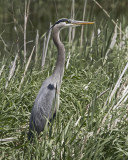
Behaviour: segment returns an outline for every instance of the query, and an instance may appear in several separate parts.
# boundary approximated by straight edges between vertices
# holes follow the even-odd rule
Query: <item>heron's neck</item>
[[[65,49],[63,44],[60,40],[59,33],[60,33],[58,28],[53,28],[53,39],[54,43],[56,46],[58,50],[58,54],[57,59],[56,66],[53,73],[54,75],[58,76],[58,79],[60,76],[60,82],[62,80],[64,72],[65,57]]]

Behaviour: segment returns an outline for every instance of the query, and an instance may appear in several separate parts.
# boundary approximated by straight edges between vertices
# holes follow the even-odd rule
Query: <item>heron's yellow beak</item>
[[[83,25],[90,24],[94,24],[96,22],[92,22],[82,21],[78,21],[74,20],[73,22],[72,20],[72,24],[75,25]]]
[[[81,25],[90,24],[94,24],[94,22],[79,22],[75,24]]]

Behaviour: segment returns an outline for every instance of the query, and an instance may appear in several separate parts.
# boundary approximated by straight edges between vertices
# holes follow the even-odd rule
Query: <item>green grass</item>
[[[119,102],[128,83],[127,71],[123,76],[122,81],[114,94],[110,102],[109,101],[110,96],[128,60],[127,51],[128,46],[127,39],[124,40],[125,44],[120,50],[120,44],[123,40],[118,37],[114,46],[110,51],[104,64],[105,54],[110,46],[114,34],[113,31],[106,31],[107,29],[102,28],[101,33],[97,37],[97,29],[95,29],[95,35],[91,46],[90,44],[91,38],[89,38],[88,43],[83,45],[81,49],[79,45],[79,40],[74,40],[71,51],[71,57],[69,67],[65,72],[61,89],[60,98],[60,107],[56,117],[52,125],[52,135],[49,134],[50,125],[46,127],[44,132],[40,135],[39,139],[35,139],[35,143],[30,144],[27,138],[28,127],[31,109],[42,82],[48,75],[52,73],[53,65],[55,61],[54,54],[51,55],[52,51],[56,51],[53,47],[52,43],[49,45],[45,68],[42,71],[39,65],[42,61],[39,57],[39,63],[34,66],[32,62],[25,76],[25,78],[20,90],[19,89],[20,82],[24,71],[24,67],[21,68],[19,59],[17,64],[15,73],[9,83],[7,88],[5,89],[9,68],[7,64],[1,74],[0,81],[0,138],[3,139],[13,137],[13,141],[5,141],[0,142],[0,159],[32,159],[49,159],[54,160],[58,159],[75,160],[81,159],[82,160],[126,160],[128,157],[128,123],[127,114],[128,100],[124,101],[122,100],[114,110],[113,107]],[[69,47],[66,40],[65,44],[67,53],[68,53]],[[4,60],[1,64],[1,68],[4,62]],[[127,91],[126,98],[128,95],[128,91]]]

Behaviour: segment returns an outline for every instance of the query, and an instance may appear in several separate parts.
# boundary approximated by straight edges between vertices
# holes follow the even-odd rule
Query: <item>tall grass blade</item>
[[[20,83],[19,88],[20,89],[25,77],[27,71],[30,63],[31,61],[32,56],[35,48],[35,45],[32,50],[27,63],[25,69]]]
[[[103,64],[104,66],[106,62],[107,61],[109,52],[111,51],[116,43],[117,35],[117,26],[116,24],[113,36],[111,40],[110,46],[107,51],[105,55],[104,61]]]
[[[119,87],[122,80],[122,76],[123,77],[125,73],[128,68],[128,62],[125,67],[118,80],[114,88],[111,93],[110,97],[109,98],[109,104],[111,102],[112,98],[116,92]]]
[[[81,29],[81,36],[80,40],[81,39],[80,44],[81,48],[83,44],[83,36],[84,30],[84,26],[82,26]],[[82,19],[84,22],[85,18],[86,8],[87,4],[87,0],[85,0],[84,4],[83,17]]]
[[[121,107],[121,103],[124,103],[128,98],[128,86],[127,86],[124,93],[121,98],[113,108],[113,110],[117,109],[117,108]]]
[[[14,74],[16,66],[16,62],[18,57],[18,52],[15,57],[14,61],[11,62],[11,64],[9,74],[5,87],[6,89],[8,87],[8,83],[11,79]]]
[[[38,59],[37,52],[38,54],[38,49],[39,37],[39,31],[37,30],[35,43],[35,55],[36,53],[35,60],[35,64],[37,64],[37,59],[38,61],[37,57]]]
[[[5,65],[3,65],[0,71],[0,77],[4,69]]]
[[[71,13],[72,19],[75,19],[75,0],[72,0],[72,15]],[[72,28],[72,42],[73,42],[75,35],[75,28],[76,27]]]
[[[72,47],[71,46],[71,45],[73,42],[75,35],[75,28],[71,28],[70,26],[69,31],[69,47]],[[71,14],[71,19],[74,19],[75,17],[75,0],[72,0]],[[68,69],[69,64],[71,56],[70,57],[71,49],[69,48],[68,54],[67,57],[66,69]]]
[[[46,41],[46,34],[45,34],[43,43],[43,47],[42,58],[42,68],[44,66],[45,62],[46,55],[45,54]]]
[[[45,64],[45,61],[47,53],[49,42],[51,35],[51,28],[48,33],[47,39],[47,41],[45,36],[44,41],[44,45],[43,50],[42,63],[42,68]],[[50,29],[52,25],[50,22]],[[45,44],[46,44],[46,45],[45,46]]]
[[[8,142],[16,140],[18,138],[10,137],[8,138],[0,139],[0,142]]]
[[[26,0],[25,3],[24,17],[24,65],[26,62],[26,35],[27,23],[29,14],[30,0],[26,1],[28,0]]]

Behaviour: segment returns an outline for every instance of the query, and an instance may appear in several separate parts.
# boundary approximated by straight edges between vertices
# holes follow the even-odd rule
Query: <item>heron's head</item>
[[[75,20],[64,18],[60,19],[52,26],[52,28],[56,27],[60,29],[66,28],[69,27],[74,27],[88,24],[94,24],[94,22],[81,21]]]

